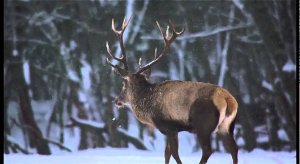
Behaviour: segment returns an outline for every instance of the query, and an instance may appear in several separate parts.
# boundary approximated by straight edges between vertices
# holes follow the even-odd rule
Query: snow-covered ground
[[[98,149],[92,149],[84,151],[79,151],[70,153],[66,153],[48,156],[36,155],[28,155],[18,154],[8,155],[4,155],[4,163],[7,164],[155,164],[164,163],[163,152],[153,151],[143,151],[131,149],[103,148]],[[258,149],[256,149],[250,153],[241,151],[239,154],[239,163],[242,164],[296,164],[296,152],[271,152],[265,151]],[[232,164],[231,156],[226,153],[213,153],[209,160],[207,164]],[[184,164],[194,164],[199,163],[201,156],[201,152],[197,152],[193,153],[183,153],[180,156]],[[170,163],[172,164],[177,163],[172,159]]]
[[[83,151],[77,151],[79,143],[80,131],[78,128],[74,128],[74,134],[71,135],[69,129],[65,129],[64,136],[65,139],[63,145],[64,145],[73,151],[71,153],[61,150],[52,144],[49,145],[53,155],[47,156],[33,154],[35,155],[14,154],[4,155],[4,163],[7,164],[160,164],[164,163],[165,136],[156,129],[155,132],[156,139],[154,140],[145,133],[143,142],[150,151],[145,151],[137,150],[133,145],[129,144],[129,148],[103,148],[91,149]],[[257,149],[251,152],[247,152],[241,149],[239,152],[239,164],[296,164],[296,152],[274,152]],[[195,135],[187,132],[181,132],[178,137],[179,139],[179,154],[183,163],[186,164],[194,164],[199,163],[201,156],[201,151],[193,152],[193,148],[196,144]],[[41,103],[33,102],[33,106],[35,111],[35,115],[40,127],[45,135],[46,123],[46,119],[41,116],[48,118],[46,111],[52,106],[52,102],[45,102]],[[232,160],[230,154],[226,153],[221,143],[220,145],[221,153],[213,153],[209,159],[208,164],[231,164]],[[17,127],[11,128],[11,139],[23,147],[25,147],[23,136],[21,131]],[[129,128],[127,131],[128,135],[138,138],[138,129],[137,122],[131,114]],[[11,102],[9,112],[11,117],[17,116],[16,104]],[[53,129],[50,136],[52,140],[58,141],[59,132],[54,128]],[[241,148],[245,142],[241,138],[237,138],[237,143]],[[258,141],[265,141],[269,139],[263,136],[259,136]],[[257,127],[257,130],[263,131],[265,127]],[[170,163],[172,164],[176,163],[172,157]],[[29,152],[33,153],[36,151],[30,149]],[[286,135],[279,135],[284,139]],[[236,129],[240,128],[237,124]],[[213,148],[215,146],[213,142],[212,144]]]

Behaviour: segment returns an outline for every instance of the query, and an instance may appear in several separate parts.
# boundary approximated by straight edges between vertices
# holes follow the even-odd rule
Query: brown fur
[[[168,164],[170,153],[174,157],[177,163],[181,163],[178,153],[178,142],[177,133],[181,131],[188,131],[197,134],[199,141],[202,146],[203,152],[201,162],[206,162],[212,152],[210,144],[210,137],[209,137],[214,130],[220,134],[231,151],[234,163],[237,163],[237,147],[231,134],[229,133],[231,125],[236,117],[238,104],[234,97],[225,89],[215,85],[207,83],[186,81],[168,81],[158,84],[150,84],[143,75],[137,74],[132,74],[125,78],[123,90],[116,102],[122,104],[129,103],[133,112],[137,118],[141,122],[157,128],[168,137],[166,148],[165,156],[165,160]]]

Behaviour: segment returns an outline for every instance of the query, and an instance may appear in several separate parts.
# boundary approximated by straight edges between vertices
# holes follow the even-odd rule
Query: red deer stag
[[[123,78],[123,87],[121,92],[115,102],[118,107],[122,107],[125,105],[129,105],[137,119],[143,123],[155,127],[167,137],[165,152],[165,163],[168,164],[172,154],[177,163],[182,163],[178,154],[178,132],[183,131],[188,131],[197,134],[198,139],[202,149],[202,157],[200,163],[206,163],[212,152],[210,136],[214,130],[220,135],[227,149],[230,151],[234,164],[238,164],[238,148],[233,137],[233,133],[238,104],[235,98],[225,89],[215,85],[201,82],[183,81],[167,81],[157,84],[153,84],[148,81],[150,68],[164,57],[166,52],[176,37],[182,34],[184,30],[177,32],[174,27],[171,21],[165,34],[158,22],[156,22],[164,41],[164,46],[158,55],[156,50],[154,60],[143,66],[139,62],[139,69],[134,73],[129,72],[126,56],[125,47],[123,41],[123,34],[129,22],[125,18],[122,24],[121,30],[115,30],[114,20],[112,20],[112,30],[118,38],[121,50],[121,56],[117,57],[113,55],[108,43],[106,43],[107,52],[111,58],[120,62],[124,65],[124,68],[115,65],[107,58],[108,64],[112,67],[115,72]]]

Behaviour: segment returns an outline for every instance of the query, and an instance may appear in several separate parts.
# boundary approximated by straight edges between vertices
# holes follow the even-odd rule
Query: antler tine
[[[185,30],[185,28],[183,28],[180,32],[176,32],[176,30],[175,30],[173,22],[170,20],[169,19],[169,23],[172,29],[173,33],[177,34],[175,35],[177,36],[181,35]]]
[[[156,21],[156,23],[159,29],[162,36],[163,36],[165,46],[167,43],[167,41],[164,33],[158,21]]]
[[[127,71],[121,68],[117,65],[112,64],[110,60],[107,58],[106,57],[106,62],[111,66],[116,73],[122,76],[125,76],[127,73]]]
[[[112,31],[116,33],[117,31],[115,28],[114,18],[113,20],[112,18],[112,26],[111,24],[112,28]]]
[[[155,51],[155,59],[150,62],[144,66],[142,68],[140,65],[140,69],[135,73],[140,73],[148,69],[154,64],[158,62],[164,56],[166,51],[169,47],[172,42],[177,38],[177,36],[181,35],[185,30],[184,28],[179,32],[176,31],[172,22],[170,20],[169,22],[170,28],[171,26],[172,33],[170,36],[169,31],[169,25],[166,31],[166,35],[163,31],[157,20],[156,23],[164,40],[164,47],[160,54],[159,54],[157,58],[157,48]]]
[[[128,71],[128,66],[126,58],[126,54],[125,47],[123,41],[123,34],[131,19],[130,17],[128,21],[126,21],[126,16],[123,21],[121,30],[116,30],[115,26],[114,19],[112,19],[112,31],[114,32],[118,39],[120,45],[121,53],[120,57],[117,57],[113,55],[109,47],[108,42],[106,42],[106,46],[108,54],[114,59],[118,61],[123,63],[124,67],[125,70]],[[121,69],[120,66],[119,69]]]
[[[122,59],[117,57],[113,55],[109,46],[108,42],[106,42],[106,45],[107,51],[110,56],[111,57],[116,60],[122,62]]]
[[[170,39],[168,39],[170,43],[174,40],[175,40],[177,36],[181,35],[185,30],[185,28],[184,28],[179,32],[176,31],[174,27],[174,25],[170,19],[169,22],[169,23],[172,29],[172,35]]]
[[[131,16],[128,20],[129,21],[126,21],[126,17],[125,15],[122,25],[122,29],[125,29],[123,30],[124,32],[126,28],[131,20]]]
[[[121,39],[123,36],[123,34],[131,19],[131,16],[127,22],[126,20],[126,16],[125,16],[123,21],[122,24],[121,30],[116,30],[115,26],[114,19],[112,19],[112,30],[116,35],[118,38],[119,39]]]

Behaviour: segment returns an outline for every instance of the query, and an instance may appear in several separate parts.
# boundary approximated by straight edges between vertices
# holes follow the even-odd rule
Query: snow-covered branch
[[[62,144],[58,142],[51,140],[40,135],[36,135],[38,136],[43,140],[47,142],[55,145],[62,149],[67,151],[70,152],[71,152],[71,149],[68,148]],[[26,129],[31,131],[35,133],[39,133],[38,132],[34,130],[34,129],[29,126],[25,125],[22,125],[19,123],[13,118],[11,118],[12,122],[19,127],[23,129]],[[22,152],[24,153],[23,150]],[[27,154],[29,154],[28,152]]]
[[[23,42],[34,43],[42,45],[47,45],[51,46],[51,44],[49,42],[38,39],[34,39],[20,38],[15,39],[13,38],[7,38],[3,40],[6,41],[11,41],[16,43],[19,42]]]
[[[264,42],[260,39],[258,40],[254,40],[252,39],[248,36],[239,36],[235,35],[234,37],[238,39],[240,41],[245,43],[254,44],[261,44]]]
[[[141,25],[144,18],[145,13],[147,9],[148,3],[149,5],[149,0],[145,0],[144,3],[142,10],[140,11],[137,17],[137,22],[136,22],[134,27],[133,28],[133,32],[130,38],[129,43],[132,44],[137,34],[140,30]]]
[[[225,75],[225,74],[227,70],[227,57],[228,51],[230,40],[230,34],[228,31],[226,34],[224,46],[223,45],[223,50],[221,52],[221,63],[220,74],[219,78],[218,83],[219,86],[223,86],[224,85]],[[234,6],[231,6],[231,10],[229,16],[230,14],[229,23],[230,24],[232,24],[234,16],[235,10]]]
[[[249,14],[244,8],[244,4],[240,1],[242,0],[233,0],[233,4],[241,11],[246,18],[247,18],[248,22],[249,23],[253,24],[253,22],[254,22],[252,17],[251,14]]]
[[[89,120],[84,120],[79,118],[71,117],[70,119],[71,123],[67,124],[66,127],[70,127],[77,126],[81,129],[86,129],[90,131],[93,131],[99,134],[99,135],[103,135],[103,133],[109,133],[108,127],[104,124],[95,121]],[[115,134],[116,135],[121,136],[119,137],[126,141],[133,144],[137,149],[146,150],[148,150],[147,149],[142,142],[138,139],[132,136],[122,129],[121,128],[117,128]]]
[[[206,37],[218,34],[219,33],[226,32],[239,29],[251,27],[253,25],[251,24],[238,24],[240,25],[231,26],[233,25],[223,26],[219,27],[214,29],[203,31],[195,33],[192,33],[181,36],[178,37],[177,40],[182,40],[196,38]],[[145,40],[161,40],[161,38],[157,36],[158,37],[148,36],[142,36],[141,38]]]
[[[90,131],[94,131],[101,134],[106,131],[107,131],[107,127],[104,124],[96,122],[96,121],[80,119],[80,118],[71,117],[70,120],[71,122],[68,124],[64,126],[68,127],[72,127],[77,126],[81,128],[82,129],[88,129]]]

